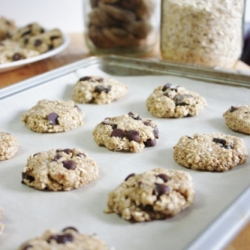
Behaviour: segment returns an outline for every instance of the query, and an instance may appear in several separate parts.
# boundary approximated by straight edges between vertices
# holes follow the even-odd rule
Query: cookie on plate
[[[99,174],[99,168],[96,162],[87,154],[81,150],[76,148],[71,149],[67,148],[68,149],[52,149],[48,151],[42,152],[37,153],[31,156],[27,159],[27,163],[22,173],[22,183],[28,186],[39,190],[64,191],[75,189],[85,185],[90,182],[98,178]]]
[[[142,151],[144,147],[151,147],[156,145],[156,141],[159,137],[159,133],[157,123],[149,119],[143,119],[137,114],[130,112],[124,115],[111,118],[106,118],[94,128],[93,133],[94,139],[96,143],[100,146],[104,146],[112,151],[123,151],[136,153]]]
[[[128,87],[127,85],[123,84],[112,78],[105,78],[97,76],[85,76],[81,78],[80,78],[73,88],[72,98],[75,102],[80,103],[89,103],[104,104],[108,104],[121,98],[122,97],[127,93]]]
[[[7,160],[11,158],[15,155],[18,150],[19,144],[19,140],[14,136],[8,133],[2,132],[0,132],[0,161]]]
[[[48,100],[44,99],[44,100],[37,101],[39,102],[27,112],[22,115],[22,120],[28,128],[35,132],[44,133],[49,133],[62,132],[74,129],[82,125],[83,123],[83,119],[84,115],[78,106],[72,101],[52,100]]]
[[[6,39],[10,37],[12,33],[16,30],[16,26],[14,20],[11,20],[4,17],[0,17],[0,41]]]
[[[244,105],[240,106],[231,106],[223,115],[224,118],[227,126],[233,130],[239,132],[246,134],[250,134],[250,105]]]
[[[200,111],[204,109],[207,105],[206,101],[203,97],[196,93],[188,90],[183,87],[179,86],[175,86],[168,83],[163,86],[160,86],[154,89],[153,93],[147,98],[146,103],[147,108],[150,113],[156,117],[163,118],[180,118],[190,116],[194,116],[198,115]]]
[[[246,162],[248,157],[247,148],[242,139],[237,137],[220,133],[202,134],[193,134],[193,137],[186,136],[182,136],[174,147],[174,158],[177,163],[187,168],[198,170],[212,171],[223,172],[231,169],[237,166]]]
[[[140,222],[153,220],[164,219],[171,217],[179,213],[193,203],[195,196],[195,192],[192,181],[191,176],[184,171],[171,169],[156,168],[141,174],[131,174],[115,189],[110,193],[109,193],[106,213],[116,213],[126,220],[128,220]]]
[[[88,250],[107,250],[109,249],[105,242],[104,242],[95,236],[92,235],[82,234],[74,227],[68,227],[59,232],[52,229],[45,231],[42,235],[26,241],[19,248],[19,250],[45,249],[62,250],[71,250],[75,249]]]
[[[0,222],[0,236],[2,233],[4,228],[4,224],[3,224]],[[2,220],[2,209],[0,206],[0,221]]]

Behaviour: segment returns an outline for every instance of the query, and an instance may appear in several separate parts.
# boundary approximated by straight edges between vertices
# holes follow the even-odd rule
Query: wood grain
[[[58,54],[50,58],[37,62],[33,63],[17,69],[8,72],[0,73],[0,88],[2,88],[14,84],[16,84],[21,81],[29,78],[49,71],[60,67],[77,61],[85,58],[91,56],[86,46],[84,41],[83,34],[76,33],[78,34],[69,34],[71,41],[69,45],[65,50]],[[224,250],[246,250],[250,249],[250,221],[238,234],[230,243]],[[234,68],[242,70],[246,70],[250,72],[250,67],[242,62],[238,61]],[[149,56],[160,59],[159,51],[157,47],[154,52]]]

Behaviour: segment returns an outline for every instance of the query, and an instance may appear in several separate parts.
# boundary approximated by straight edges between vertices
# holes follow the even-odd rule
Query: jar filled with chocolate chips
[[[156,40],[156,23],[155,0],[84,0],[84,11],[85,33],[85,39],[88,47],[93,54],[116,54],[131,55],[146,54],[150,52],[155,48]]]

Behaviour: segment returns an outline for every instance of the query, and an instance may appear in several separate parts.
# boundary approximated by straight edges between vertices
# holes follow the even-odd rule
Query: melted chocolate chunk
[[[24,172],[22,172],[22,180],[26,179],[27,180],[31,183],[31,182],[35,181],[35,178],[32,176],[28,175]]]
[[[130,141],[140,142],[140,136],[138,131],[132,130],[130,130],[126,132],[126,138]]]
[[[135,173],[132,173],[130,174],[126,177],[124,181],[126,181],[131,177],[135,176]]]
[[[67,230],[72,230],[78,233],[78,230],[74,227],[67,227],[63,229],[62,232],[66,231]]]
[[[56,161],[61,158],[63,157],[59,154],[56,154],[53,160],[51,161]]]
[[[193,96],[189,94],[178,94],[174,97],[173,101],[174,100],[176,105],[179,106],[183,106],[188,105],[185,101],[185,99],[192,98]]]
[[[53,35],[55,36],[51,36],[50,38],[52,41],[59,38],[59,36]]]
[[[230,111],[228,112],[233,112],[239,109],[238,107],[231,106]]]
[[[213,142],[218,143],[216,144],[220,144],[221,147],[228,149],[233,149],[233,145],[229,144],[228,145],[225,139],[215,138],[213,138]]]
[[[157,126],[155,127],[154,128],[153,133],[156,139],[160,138],[159,137],[159,131]]]
[[[63,166],[64,167],[69,170],[75,170],[76,166],[76,162],[71,160],[67,160],[62,162]]]
[[[103,92],[108,93],[111,89],[112,88],[108,85],[103,86],[105,85],[97,85],[94,90],[94,92],[101,94],[99,93]]]
[[[139,207],[144,211],[145,211],[149,213],[153,213],[154,211],[153,206],[151,205],[145,205],[147,206]]]
[[[28,244],[29,245],[25,245],[22,249],[23,250],[29,250],[27,249],[34,247],[32,245]]]
[[[166,174],[159,174],[155,177],[157,177],[161,179],[165,182],[166,182],[170,179],[169,178]]]
[[[67,154],[69,154],[73,153],[73,150],[68,148],[61,150],[57,150],[57,152],[63,152]]]
[[[47,117],[47,119],[51,125],[58,125],[59,123],[58,124],[58,119],[59,115],[56,113],[50,113]]]
[[[37,47],[38,47],[42,44],[42,40],[38,39],[37,38],[34,42],[34,46]]]
[[[31,32],[31,30],[27,30],[26,32],[22,33],[21,37],[22,36],[23,37],[30,34]]]
[[[173,85],[169,83],[168,83],[164,85],[162,89],[163,92],[167,90],[168,89],[170,89],[177,92],[178,88],[178,86]]]
[[[78,80],[81,81],[88,81],[92,79],[93,78],[89,76],[86,76],[82,77]]]
[[[123,138],[125,136],[125,132],[121,129],[114,129],[111,134],[111,137],[116,137]]]
[[[145,147],[151,147],[156,145],[156,139],[149,139],[145,142],[144,143]]]
[[[151,126],[151,121],[149,120],[147,120],[142,123],[147,126]]]
[[[61,235],[51,235],[47,241],[49,244],[52,240],[56,241],[59,244],[64,244],[68,242],[73,242],[74,238],[72,234],[68,233]]]
[[[83,153],[79,153],[75,155],[82,158],[85,158],[87,156]]]
[[[15,61],[21,60],[23,58],[21,54],[19,53],[14,53],[12,57],[12,60]]]
[[[158,194],[158,197],[169,192],[170,191],[168,186],[164,184],[155,183],[155,187]]]
[[[135,120],[142,120],[142,119],[139,115],[135,115],[133,112],[129,112],[128,115]]]

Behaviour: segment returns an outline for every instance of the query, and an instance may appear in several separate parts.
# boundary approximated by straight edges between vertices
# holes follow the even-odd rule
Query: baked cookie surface
[[[231,169],[246,162],[248,157],[248,152],[243,140],[237,137],[220,133],[213,133],[209,134],[194,134],[193,137],[185,136],[181,137],[178,142],[174,147],[174,158],[177,163],[187,168],[198,170],[212,171],[223,172]]]
[[[11,35],[16,29],[15,21],[10,19],[8,19],[4,17],[0,17],[0,41],[6,39],[10,37]]]
[[[179,86],[175,86],[168,83],[163,86],[160,86],[154,89],[153,93],[147,98],[146,103],[147,108],[150,113],[156,117],[163,118],[180,118],[190,116],[194,116],[198,115],[200,111],[204,109],[207,105],[206,101],[203,97],[196,93],[188,90],[183,87]]]
[[[86,76],[81,78],[80,78],[73,88],[72,97],[73,100],[78,103],[89,103],[104,104],[108,104],[119,99],[125,95],[127,93],[128,87],[127,85],[121,83],[114,79],[110,78],[105,78],[97,76]]]
[[[22,115],[22,120],[28,128],[35,132],[44,133],[49,133],[62,132],[74,129],[82,125],[83,123],[83,119],[84,115],[80,109],[73,101],[51,100],[44,100],[37,101],[39,102],[27,112]]]
[[[18,150],[19,144],[19,140],[14,136],[8,133],[2,132],[0,132],[0,161],[7,160],[11,158],[15,155]]]
[[[104,146],[112,151],[121,151],[137,153],[142,151],[144,147],[151,147],[156,145],[156,141],[159,137],[159,133],[157,123],[149,119],[143,119],[137,114],[130,112],[124,115],[111,118],[106,118],[94,128],[93,133],[94,139],[96,143],[100,146]]]
[[[239,132],[246,134],[250,134],[250,105],[245,105],[241,106],[231,106],[223,115],[224,118],[227,126],[233,130]]]
[[[192,181],[191,176],[187,173],[183,171],[170,169],[169,170],[161,168],[156,168],[141,174],[131,174],[115,189],[110,193],[109,193],[106,213],[116,213],[126,220],[130,220],[139,222],[152,220],[165,219],[173,216],[179,213],[193,203],[195,196],[195,192]]]
[[[53,149],[44,152],[40,152],[31,156],[27,159],[27,163],[22,173],[22,183],[28,186],[39,190],[64,191],[75,189],[80,187],[96,179],[99,175],[99,168],[96,162],[86,153],[79,149]]]
[[[52,229],[45,231],[42,235],[26,241],[19,248],[19,250],[26,250],[31,249],[38,250],[36,249],[43,250],[109,250],[108,246],[101,240],[93,235],[81,234],[76,228],[72,227],[68,227],[59,232]]]

